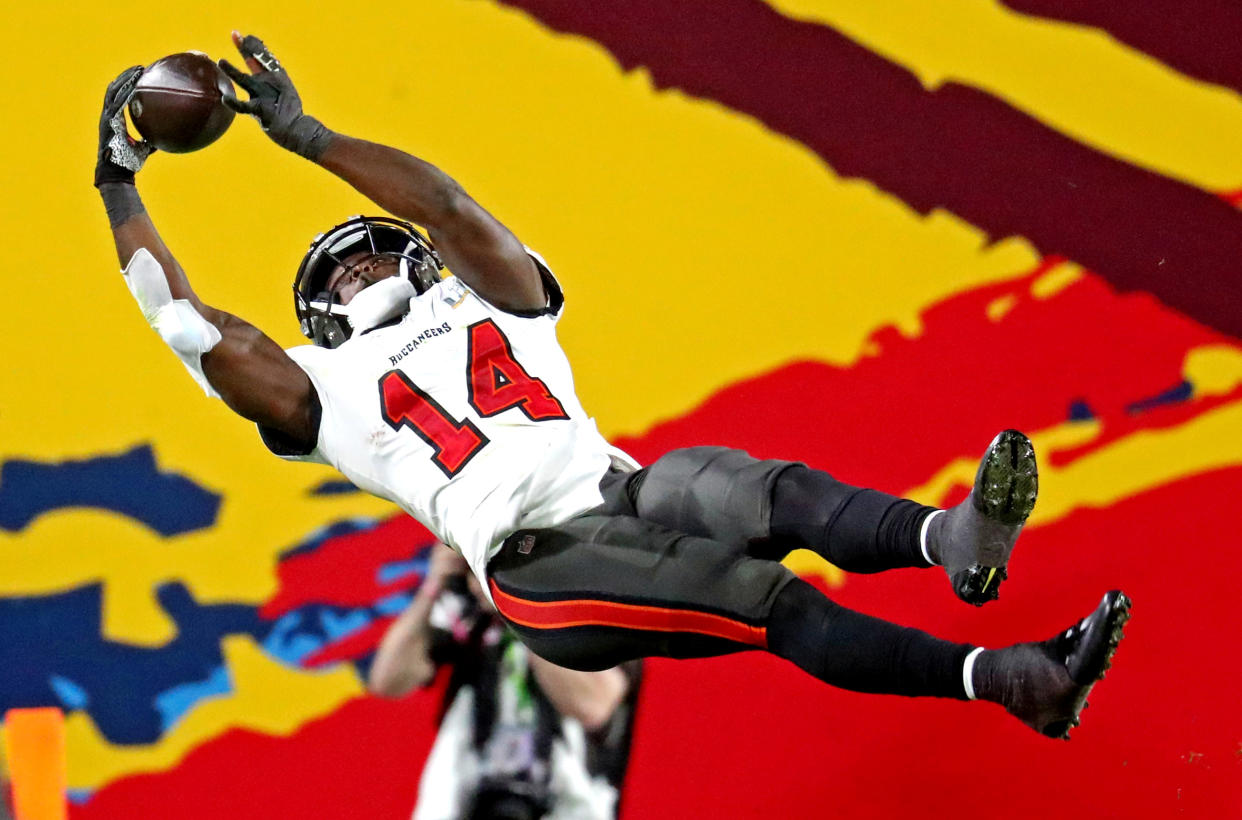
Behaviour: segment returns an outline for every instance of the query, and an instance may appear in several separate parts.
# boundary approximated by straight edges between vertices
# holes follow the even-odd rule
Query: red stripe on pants
[[[766,649],[766,628],[753,626],[719,615],[689,610],[584,599],[545,602],[525,600],[501,590],[493,580],[489,579],[489,587],[497,608],[505,618],[519,625],[539,629],[552,629],[580,626],[602,626],[651,631],[697,633]]]

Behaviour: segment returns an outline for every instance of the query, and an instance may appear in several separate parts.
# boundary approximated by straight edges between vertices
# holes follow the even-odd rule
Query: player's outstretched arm
[[[514,235],[467,194],[458,183],[431,164],[397,149],[332,132],[303,112],[300,99],[286,71],[257,37],[234,34],[233,38],[251,73],[246,73],[221,60],[221,68],[250,95],[249,101],[225,100],[238,111],[256,116],[266,133],[281,146],[311,160],[340,177],[388,212],[425,227],[447,267],[489,302],[507,310],[537,310],[546,306],[547,298],[538,268]]]
[[[285,433],[298,443],[314,444],[317,436],[314,408],[316,399],[309,378],[277,344],[245,321],[203,303],[192,289],[186,275],[157,232],[136,190],[135,176],[152,149],[128,137],[123,110],[143,69],[136,66],[122,73],[106,90],[94,182],[104,201],[125,280],[148,321],[205,388],[218,394],[238,414]]]

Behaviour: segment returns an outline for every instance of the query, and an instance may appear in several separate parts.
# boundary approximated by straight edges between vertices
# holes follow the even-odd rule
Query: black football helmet
[[[294,284],[295,309],[303,334],[315,344],[333,349],[348,339],[353,331],[347,313],[326,286],[331,274],[347,257],[362,251],[397,259],[402,276],[410,281],[419,295],[441,280],[442,264],[430,242],[409,223],[392,218],[355,216],[314,238],[297,271]]]

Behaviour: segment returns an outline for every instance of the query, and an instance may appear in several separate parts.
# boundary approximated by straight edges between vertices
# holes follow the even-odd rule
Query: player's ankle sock
[[[771,530],[777,540],[788,541],[813,550],[837,566],[849,572],[867,573],[902,567],[926,567],[930,563],[924,556],[920,538],[924,522],[936,509],[870,489],[860,489],[840,482],[823,472],[796,465],[782,471],[774,487]]]
[[[968,699],[962,672],[972,646],[947,642],[915,629],[900,626],[844,608],[828,599],[805,581],[794,579],[776,597],[767,627],[768,650],[790,661],[826,683],[852,691]]]
[[[921,554],[928,566],[935,566],[940,564],[939,556],[934,554],[930,532],[932,522],[946,511],[937,509],[924,516],[920,525],[919,540]]]
[[[977,647],[968,653],[964,661],[962,672],[963,684],[967,700],[976,700],[979,696],[979,691],[975,685],[975,670],[978,660],[985,650],[981,647]]]

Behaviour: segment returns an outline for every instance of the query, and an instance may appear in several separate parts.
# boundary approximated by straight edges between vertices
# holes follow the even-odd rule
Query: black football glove
[[[144,69],[142,66],[134,66],[124,71],[107,86],[99,127],[99,142],[94,179],[95,187],[108,183],[119,183],[134,184],[135,175],[155,148],[147,142],[134,140],[128,133],[124,110]]]
[[[254,116],[268,136],[279,145],[312,161],[317,159],[330,142],[334,134],[316,119],[303,113],[301,100],[288,74],[260,39],[249,34],[237,42],[237,46],[252,73],[247,74],[222,59],[218,65],[235,83],[249,93],[250,99],[244,102],[232,97],[225,97],[225,103],[237,112]]]

